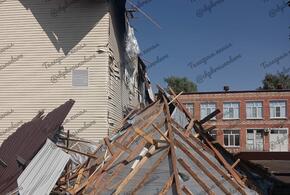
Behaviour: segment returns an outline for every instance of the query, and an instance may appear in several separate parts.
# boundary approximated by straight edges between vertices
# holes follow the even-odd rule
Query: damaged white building
[[[145,65],[138,56],[139,52],[138,44],[134,34],[134,30],[130,27],[126,13],[125,0],[87,0],[83,1],[75,0],[17,0],[13,1],[5,1],[0,4],[0,125],[0,143],[16,130],[23,122],[32,119],[41,108],[48,112],[61,103],[70,99],[76,100],[76,104],[64,123],[65,129],[69,129],[71,134],[79,137],[97,141],[108,135],[118,124],[124,116],[131,109],[150,102],[151,93]]]

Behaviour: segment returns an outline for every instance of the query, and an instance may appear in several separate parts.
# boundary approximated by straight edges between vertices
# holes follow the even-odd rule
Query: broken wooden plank
[[[234,168],[235,168],[235,167],[240,161],[240,159],[237,159],[233,165],[230,167]]]

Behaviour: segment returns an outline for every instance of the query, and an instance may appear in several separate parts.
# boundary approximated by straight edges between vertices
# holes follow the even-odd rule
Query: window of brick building
[[[224,130],[224,145],[227,147],[239,147],[240,145],[240,131],[238,130]]]
[[[270,104],[270,118],[286,118],[286,101],[271,101]]]
[[[201,119],[205,118],[206,116],[210,114],[216,110],[216,104],[214,103],[201,103],[200,106],[200,111]],[[210,120],[214,120],[217,118],[215,117]]]
[[[185,103],[185,106],[188,111],[193,115],[194,113],[194,104],[192,103]]]
[[[224,103],[223,106],[223,119],[239,119],[239,112],[240,104],[235,102],[227,102],[229,103]]]
[[[262,117],[262,113],[263,107],[262,102],[247,102],[246,105],[246,111],[247,119],[262,119],[263,115]]]
[[[263,140],[264,134],[264,130],[262,129],[248,129],[247,132],[247,143],[246,147],[248,151],[263,151],[264,145],[264,138]]]

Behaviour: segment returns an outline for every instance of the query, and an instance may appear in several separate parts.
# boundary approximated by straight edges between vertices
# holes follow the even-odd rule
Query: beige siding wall
[[[108,110],[108,118],[109,126],[110,130],[112,130],[118,126],[123,116],[122,112],[123,102],[122,100],[121,75],[120,63],[121,59],[119,50],[118,45],[117,37],[116,36],[117,30],[115,30],[113,23],[114,17],[112,13],[111,12],[110,23],[109,48],[110,57],[109,64],[110,70],[109,68],[110,75],[109,80],[110,78],[109,85],[109,94],[108,101],[109,99]]]
[[[125,46],[126,33],[128,22],[123,12],[120,10],[121,2],[117,3],[111,0],[110,15],[110,24],[109,45],[110,65],[109,98],[109,107],[108,105],[109,110],[108,115],[109,129],[112,130],[116,128],[120,123],[124,113],[125,108],[130,108],[138,106],[138,99],[137,86],[130,92],[129,87],[126,85],[124,72],[126,67],[127,69],[130,62],[124,61],[124,56],[126,55]],[[137,56],[135,56],[135,59],[132,63],[138,64]],[[137,84],[135,82],[135,87]]]
[[[69,99],[75,99],[76,103],[66,121],[65,128],[81,137],[97,141],[108,134],[108,123],[107,119],[108,109],[108,84],[109,80],[108,71],[108,52],[97,52],[98,49],[105,48],[108,42],[109,18],[108,8],[106,1],[60,0],[8,0],[0,3],[0,143],[22,123],[31,120],[39,110],[44,109],[46,113]],[[72,87],[71,69],[75,66],[80,66],[79,69],[88,69],[89,75],[89,87]],[[52,77],[58,82],[52,83]]]

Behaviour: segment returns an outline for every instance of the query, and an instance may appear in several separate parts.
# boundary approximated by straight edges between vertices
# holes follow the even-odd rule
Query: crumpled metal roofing
[[[29,164],[18,178],[17,180],[19,193],[21,195],[37,195],[48,194],[50,193],[61,174],[70,158],[70,155],[66,153],[61,149],[56,146],[53,142],[48,139],[45,144]]]
[[[74,104],[74,100],[69,100],[64,104],[55,109],[44,117],[42,112],[36,116],[33,120],[29,122],[24,124],[16,130],[16,132],[9,136],[2,144],[0,148],[0,159],[6,163],[8,167],[0,166],[0,192],[4,194],[17,188],[17,179],[24,169],[17,161],[17,158],[24,162],[25,161],[26,167],[29,163],[44,144],[47,138],[52,138],[55,134],[60,128],[64,120]]]

